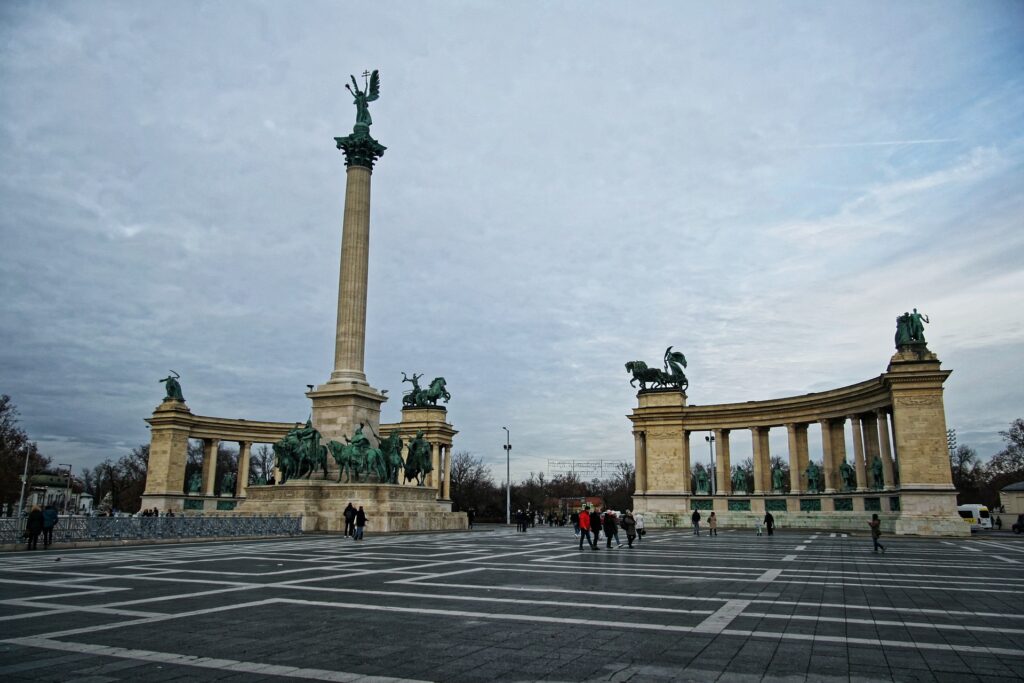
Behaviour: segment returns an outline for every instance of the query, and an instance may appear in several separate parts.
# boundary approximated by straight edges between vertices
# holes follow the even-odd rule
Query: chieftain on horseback
[[[683,371],[687,364],[684,353],[672,351],[672,345],[666,349],[664,356],[664,370],[649,367],[642,361],[630,361],[625,364],[625,369],[633,375],[629,385],[635,388],[635,382],[639,381],[641,392],[648,389],[647,383],[653,384],[653,388],[663,388],[674,387],[684,392],[688,386],[688,381]]]
[[[421,388],[418,381],[424,375],[414,373],[411,379],[403,372],[403,383],[408,382],[412,384],[412,389],[403,395],[403,407],[423,407],[428,405],[436,406],[438,399],[442,399],[446,404],[451,397],[446,388],[446,382],[444,377],[436,377],[427,388]]]
[[[321,435],[311,424],[311,420],[307,420],[305,426],[294,428],[288,432],[286,436],[272,445],[275,456],[275,465],[281,473],[281,482],[285,483],[288,479],[304,477],[309,479],[314,470],[322,469],[325,479],[327,475],[327,448],[320,443]]]

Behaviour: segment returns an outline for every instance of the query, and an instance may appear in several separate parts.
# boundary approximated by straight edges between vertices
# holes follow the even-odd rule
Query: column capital
[[[348,136],[335,138],[337,148],[344,151],[346,158],[346,167],[362,167],[367,169],[372,173],[374,164],[378,158],[382,156],[387,148],[369,135],[368,130],[364,131],[357,126],[355,131]]]

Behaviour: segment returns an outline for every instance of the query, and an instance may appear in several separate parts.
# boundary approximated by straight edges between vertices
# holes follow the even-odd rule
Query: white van
[[[987,506],[977,504],[958,505],[958,512],[961,518],[971,525],[971,531],[976,531],[984,529],[992,530],[992,520]]]

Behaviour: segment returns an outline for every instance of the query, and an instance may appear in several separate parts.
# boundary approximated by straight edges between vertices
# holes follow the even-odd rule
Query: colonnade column
[[[832,449],[833,469],[832,478],[830,482],[832,488],[836,491],[841,491],[842,485],[839,468],[840,464],[846,461],[846,456],[845,427],[846,417],[838,418],[833,422],[831,431],[832,441]]]
[[[436,443],[431,443],[432,467],[432,471],[430,477],[429,485],[435,489],[439,498],[441,493],[440,488],[440,469],[441,465],[440,458],[440,445]]]
[[[880,457],[879,434],[877,418],[877,414],[873,412],[862,416],[863,434],[865,449],[865,471],[864,478],[861,480],[861,475],[858,471],[858,491],[862,490],[867,491],[869,488],[868,472],[870,471],[870,467],[876,457]]]
[[[865,489],[864,483],[866,474],[864,441],[862,422],[860,416],[856,415],[849,416],[852,430],[855,463],[854,464],[857,483],[856,490],[860,491]]]
[[[447,443],[444,447],[444,472],[443,493],[442,498],[446,500],[450,500],[450,488],[451,466],[451,445]]]
[[[752,439],[754,478],[754,494],[761,495],[771,490],[770,456],[768,434],[770,428],[764,427],[751,427]]]
[[[823,457],[822,468],[824,489],[824,493],[835,493],[833,482],[834,463],[833,456],[833,446],[831,422],[827,419],[820,419],[819,424],[821,428],[821,436]]]
[[[684,495],[690,495],[690,489],[691,470],[690,461],[690,438],[691,432],[684,429],[682,433],[682,469],[683,473],[682,486],[682,491]]]
[[[218,447],[220,442],[215,439],[204,439],[203,444],[203,450],[204,454],[202,467],[203,481],[203,491],[204,495],[209,496],[215,495],[216,482],[215,482]]]
[[[726,429],[714,429],[714,434],[718,449],[717,453],[716,468],[716,488],[714,493],[728,495],[731,491],[731,479],[730,456],[729,438],[730,430]]]
[[[641,494],[646,492],[647,488],[647,473],[646,460],[645,433],[642,431],[634,431],[635,451],[635,481],[636,493]]]
[[[249,481],[249,476],[251,453],[251,443],[242,441],[239,444],[239,451],[238,468],[236,478],[236,490],[235,495],[242,498],[247,497],[247,488]]]
[[[791,494],[803,493],[806,489],[802,482],[805,471],[807,467],[808,453],[807,424],[787,423],[790,474]]]
[[[884,488],[887,490],[895,490],[894,470],[891,445],[890,441],[887,410],[880,409],[875,412],[878,416],[878,430],[882,464],[883,464]]]

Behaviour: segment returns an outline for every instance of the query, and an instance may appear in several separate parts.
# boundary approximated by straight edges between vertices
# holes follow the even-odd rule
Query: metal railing
[[[69,543],[99,541],[181,539],[198,539],[216,537],[287,536],[301,535],[301,516],[212,516],[190,515],[173,517],[99,517],[83,516],[61,517],[54,530],[53,543]],[[24,518],[0,518],[0,545],[23,543],[26,522]]]

